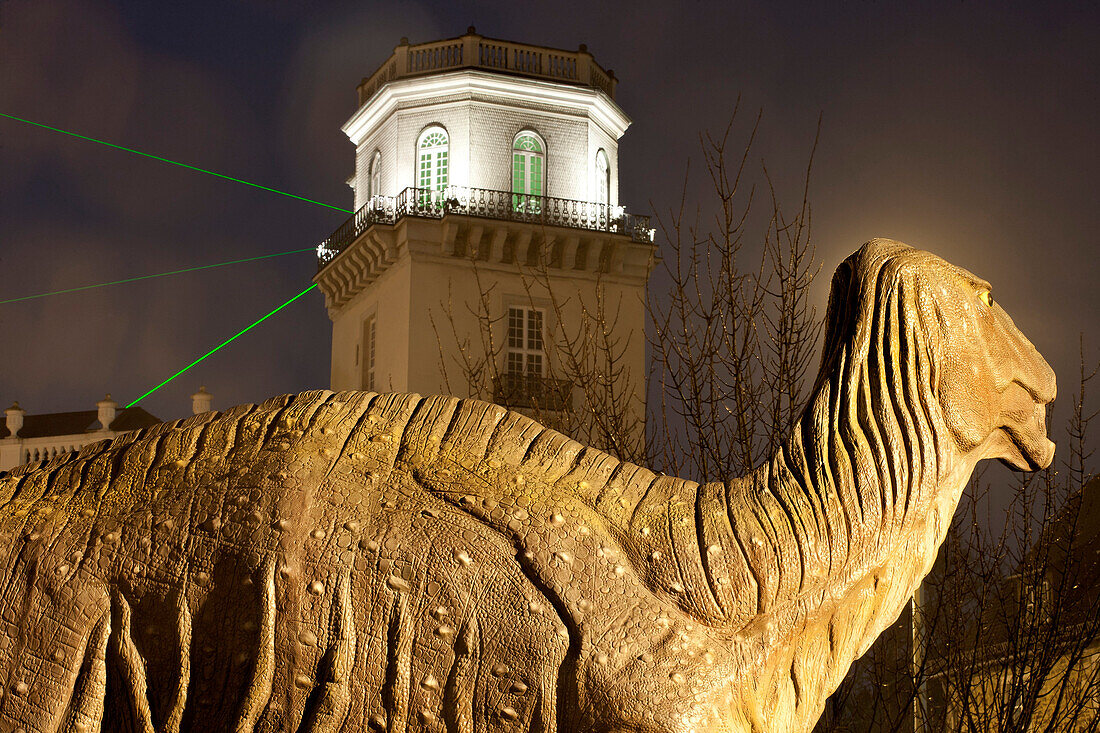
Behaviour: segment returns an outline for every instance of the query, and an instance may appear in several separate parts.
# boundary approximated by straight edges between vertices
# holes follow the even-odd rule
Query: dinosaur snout
[[[1019,334],[1020,344],[1015,347],[1016,358],[1011,361],[1015,364],[1016,374],[1012,374],[1012,381],[1027,391],[1033,400],[1040,405],[1046,405],[1054,400],[1057,392],[1056,383],[1056,375],[1046,360],[1026,338]]]
[[[1037,355],[1040,363],[1039,368],[1039,373],[1036,380],[1038,386],[1032,391],[1033,396],[1037,402],[1043,405],[1050,403],[1056,398],[1057,391],[1056,382],[1056,376],[1053,370],[1041,355]]]

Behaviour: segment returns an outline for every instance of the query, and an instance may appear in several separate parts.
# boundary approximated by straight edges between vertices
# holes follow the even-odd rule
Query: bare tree
[[[657,387],[660,409],[653,422],[651,458],[667,472],[709,480],[725,480],[749,471],[772,453],[801,411],[806,395],[806,375],[814,354],[821,321],[808,299],[808,290],[819,269],[810,235],[809,181],[817,138],[811,150],[800,206],[792,217],[785,214],[764,164],[760,169],[770,195],[771,211],[762,234],[752,232],[752,213],[757,185],[748,180],[748,165],[760,122],[758,113],[740,157],[731,156],[731,136],[738,113],[737,108],[721,137],[704,134],[701,139],[704,164],[716,205],[712,218],[702,218],[703,204],[688,210],[686,177],[679,208],[657,219],[666,245],[660,267],[668,286],[649,299],[652,380]],[[754,261],[749,269],[742,263],[751,256]]]
[[[689,164],[679,208],[656,217],[663,247],[645,305],[650,324],[647,334],[625,332],[618,322],[622,303],[610,297],[599,279],[585,295],[566,287],[546,258],[531,268],[518,265],[529,297],[550,303],[554,323],[545,345],[551,379],[559,379],[579,393],[571,410],[557,410],[554,399],[526,406],[535,419],[623,459],[655,465],[665,472],[711,480],[729,479],[754,467],[776,447],[793,424],[806,397],[806,379],[822,322],[809,300],[809,288],[819,269],[810,235],[809,183],[816,138],[810,152],[799,205],[791,215],[783,208],[766,166],[751,163],[761,116],[757,114],[742,146],[734,140],[740,100],[721,136],[701,135],[700,144],[709,198],[688,208]],[[479,272],[472,259],[480,297],[473,303],[444,302],[433,316],[447,386],[464,386],[473,395],[491,400],[503,366],[502,312],[494,311],[493,283]],[[626,343],[645,336],[649,350],[648,375],[624,359]],[[641,388],[648,390],[647,415],[641,415],[630,398]],[[754,210],[757,189],[767,190],[770,205],[759,215]],[[459,325],[464,308],[478,320],[476,335]]]
[[[628,341],[645,337],[622,329],[619,325],[622,302],[609,296],[598,273],[587,298],[558,276],[545,255],[534,266],[515,265],[530,302],[549,305],[550,316],[545,333],[546,377],[539,380],[543,388],[524,391],[523,409],[538,421],[587,444],[602,448],[623,460],[643,461],[645,457],[645,433],[638,428],[643,422],[641,407],[632,397],[643,391],[646,375],[623,358]],[[471,270],[477,284],[477,302],[457,304],[451,296],[431,317],[439,345],[441,371],[448,391],[458,386],[474,397],[494,402],[508,376],[504,369],[507,314],[494,308],[496,283],[480,269],[477,259],[471,259]],[[460,325],[471,319],[459,317],[456,308],[464,309],[476,325],[473,331]]]

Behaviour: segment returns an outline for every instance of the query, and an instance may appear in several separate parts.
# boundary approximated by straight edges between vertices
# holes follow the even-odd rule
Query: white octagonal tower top
[[[618,141],[631,122],[614,101],[616,78],[596,63],[585,47],[571,51],[483,38],[471,28],[461,37],[412,46],[404,38],[387,60],[358,86],[358,110],[342,128],[356,147],[355,174],[348,180],[355,192],[355,212],[318,246],[318,283],[333,325],[331,388],[442,393],[483,398],[517,409],[545,408],[554,414],[572,415],[581,401],[580,388],[561,376],[563,366],[552,347],[561,334],[574,332],[606,303],[615,303],[614,329],[623,350],[615,358],[631,374],[645,375],[645,289],[655,261],[654,233],[647,216],[630,213],[618,201]],[[453,367],[484,334],[477,303],[489,312],[494,343],[510,345],[486,355],[484,378],[453,380]],[[644,378],[619,385],[630,413],[624,420],[644,435]],[[454,343],[436,335],[441,322],[454,335]]]
[[[577,201],[612,207],[618,205],[617,142],[631,122],[614,100],[616,80],[612,72],[602,69],[583,45],[576,52],[484,38],[472,27],[461,37],[410,46],[404,38],[387,60],[358,86],[359,109],[342,128],[356,147],[356,172],[349,182],[355,190],[355,210],[359,210],[376,197],[393,197],[410,188],[439,192],[471,189]]]

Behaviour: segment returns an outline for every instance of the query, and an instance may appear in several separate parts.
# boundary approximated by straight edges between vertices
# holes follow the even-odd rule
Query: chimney
[[[16,437],[23,424],[23,420],[25,413],[16,400],[13,405],[5,410],[6,420],[6,425],[12,438]]]
[[[205,386],[200,386],[200,391],[191,395],[192,403],[192,409],[194,414],[199,414],[212,410],[212,395],[206,391]]]
[[[112,399],[110,393],[107,393],[104,399],[97,402],[96,405],[98,409],[98,418],[103,430],[109,430],[111,423],[115,420],[118,403]]]

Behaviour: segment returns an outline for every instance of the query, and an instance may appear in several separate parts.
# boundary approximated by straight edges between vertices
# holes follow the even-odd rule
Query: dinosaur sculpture
[[[873,240],[841,264],[832,283],[822,369],[805,412],[780,451],[756,472],[730,483],[696,484],[625,464],[495,405],[440,396],[313,392],[201,415],[130,434],[0,477],[0,731],[58,731],[653,731],[807,731],[851,663],[898,614],[933,560],[966,482],[978,460],[997,457],[1022,470],[1044,467],[1053,459],[1042,407],[1056,394],[1052,370],[990,297],[988,284],[930,254],[887,240]]]

